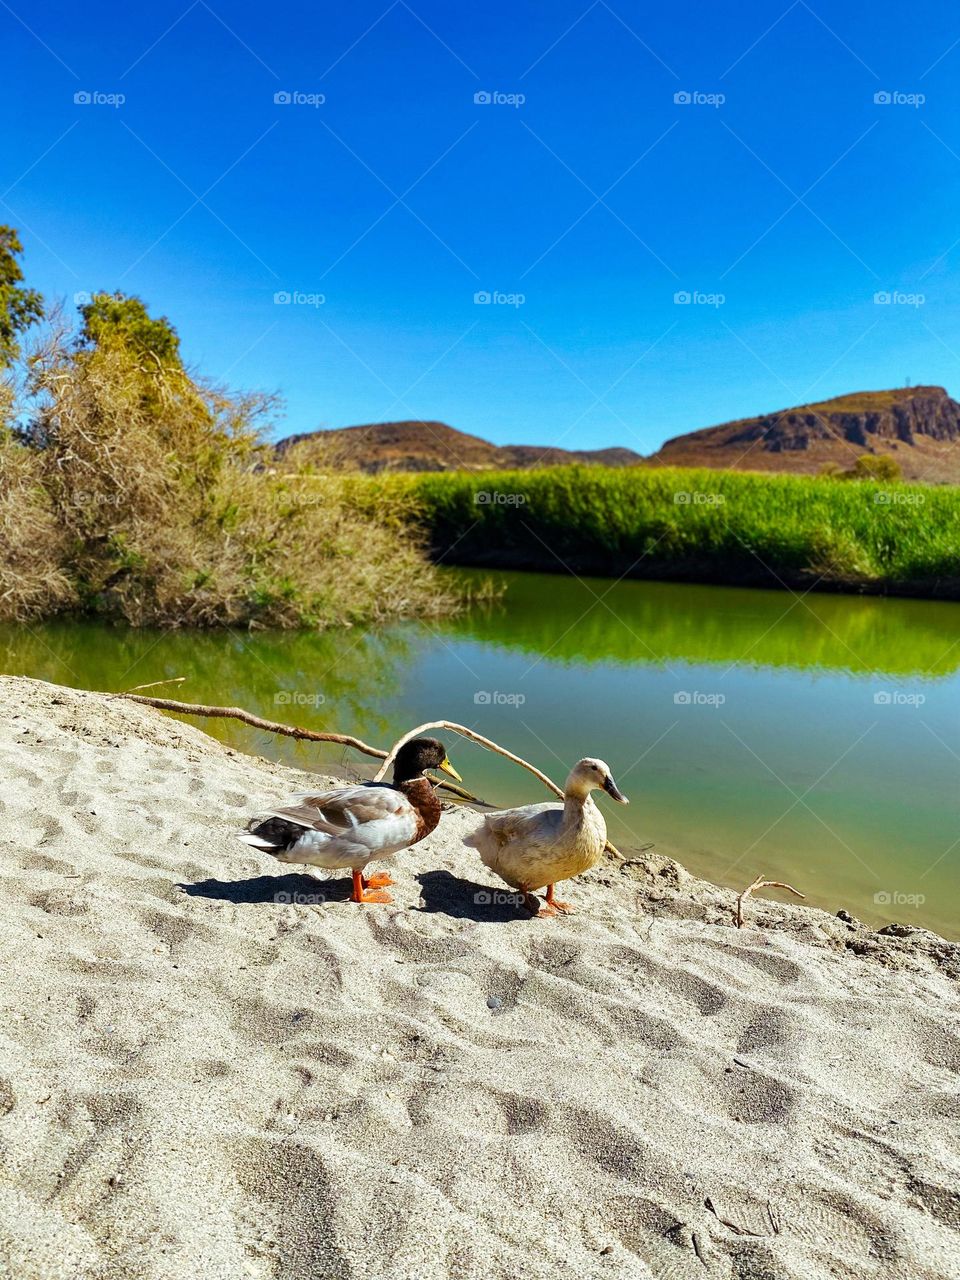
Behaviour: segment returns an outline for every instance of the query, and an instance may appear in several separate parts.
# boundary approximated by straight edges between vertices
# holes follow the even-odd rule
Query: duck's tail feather
[[[237,833],[239,838],[249,845],[279,858],[303,836],[305,828],[302,824],[275,815],[252,819],[246,831]]]
[[[268,840],[254,834],[248,831],[235,832],[238,839],[251,846],[259,850],[273,852],[282,847]]]

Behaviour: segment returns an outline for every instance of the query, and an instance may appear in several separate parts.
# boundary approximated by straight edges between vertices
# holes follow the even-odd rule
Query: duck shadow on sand
[[[346,902],[351,898],[352,886],[350,876],[321,881],[302,873],[289,873],[282,875],[261,875],[242,880],[228,881],[212,878],[192,883],[182,883],[176,886],[191,896],[224,900],[236,904],[263,904],[267,903],[317,905],[329,902]]]
[[[351,879],[346,876],[321,881],[300,873],[290,873],[283,875],[261,875],[234,882],[212,878],[192,883],[182,883],[177,886],[189,896],[223,900],[239,905],[264,904],[320,905],[349,902],[352,892]],[[459,878],[444,870],[432,870],[416,877],[421,887],[422,904],[409,904],[411,909],[431,913],[443,913],[453,918],[493,924],[529,918],[532,913],[520,894]],[[401,884],[392,890],[396,906],[406,905],[399,896],[403,891]]]
[[[521,919],[529,919],[533,913],[530,904],[532,895],[527,897],[504,886],[496,887],[457,877],[445,870],[434,870],[416,876],[421,888],[423,904],[413,909],[431,913],[440,912],[457,919],[466,919],[481,923],[499,924]]]

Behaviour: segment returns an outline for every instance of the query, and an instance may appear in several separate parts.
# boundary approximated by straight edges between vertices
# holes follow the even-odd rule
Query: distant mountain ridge
[[[637,465],[643,456],[625,447],[596,450],[569,450],[553,446],[514,445],[497,446],[477,436],[462,432],[440,422],[411,420],[349,427],[291,436],[279,442],[276,448],[281,457],[294,449],[301,458],[354,466],[368,472],[394,471],[503,470],[578,463],[612,466]]]
[[[514,445],[500,446],[437,421],[404,421],[356,426],[290,436],[275,445],[278,458],[295,452],[299,460],[354,467],[367,472],[398,471],[507,470],[577,463],[620,467],[639,466],[678,466],[816,474],[827,468],[849,469],[861,454],[889,455],[897,461],[905,479],[960,484],[960,405],[940,386],[918,386],[881,391],[858,392],[705,428],[669,439],[658,452],[646,458],[629,448],[578,450],[554,446]]]

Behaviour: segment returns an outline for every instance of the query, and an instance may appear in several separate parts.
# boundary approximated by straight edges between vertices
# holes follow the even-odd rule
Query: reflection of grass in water
[[[499,575],[508,586],[503,602],[442,623],[442,633],[498,645],[557,662],[614,662],[638,664],[677,661],[929,676],[945,676],[960,667],[960,645],[955,644],[959,607],[952,603],[869,597],[809,595],[801,602],[787,593],[669,583],[625,582],[615,586],[606,580],[505,572]]]
[[[3,670],[84,688],[115,691],[184,674],[185,683],[152,690],[159,696],[220,705],[240,705],[264,717],[311,728],[361,732],[373,736],[375,746],[393,739],[390,720],[377,709],[396,694],[421,642],[415,628],[400,626],[369,634],[356,630],[316,632],[153,632],[86,622],[57,622],[26,629],[10,625],[0,627],[0,664]],[[227,720],[197,720],[204,731],[230,744],[306,764],[335,757],[333,748],[324,757],[318,745],[282,740]]]
[[[556,662],[651,664],[664,661],[937,676],[949,674],[960,666],[960,645],[955,645],[957,606],[949,603],[847,596],[808,596],[799,604],[786,593],[653,582],[626,582],[507,572],[504,601],[431,626],[448,638],[491,645]],[[89,622],[59,621],[29,629],[0,626],[0,667],[86,688],[115,690],[179,675],[189,676],[183,685],[156,691],[187,701],[238,702],[261,715],[314,728],[354,731],[384,743],[395,728],[382,710],[404,687],[409,669],[432,636],[413,622],[375,631],[281,632],[155,632]],[[250,747],[252,731],[226,722],[206,721],[206,730],[231,743]],[[315,759],[318,749],[290,742],[283,746],[284,758]],[[258,749],[275,755],[276,739],[259,734]],[[478,571],[454,570],[455,576],[476,579]]]

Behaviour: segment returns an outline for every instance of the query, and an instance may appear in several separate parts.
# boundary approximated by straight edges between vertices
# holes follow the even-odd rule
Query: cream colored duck
[[[510,809],[487,815],[479,828],[464,841],[478,851],[483,863],[509,885],[526,895],[546,886],[546,902],[539,912],[550,915],[572,911],[571,905],[556,900],[554,893],[556,883],[582,873],[599,862],[606,842],[606,823],[590,792],[603,788],[616,802],[630,803],[617,787],[607,763],[595,758],[583,758],[572,769],[565,783],[563,804],[547,802]]]

